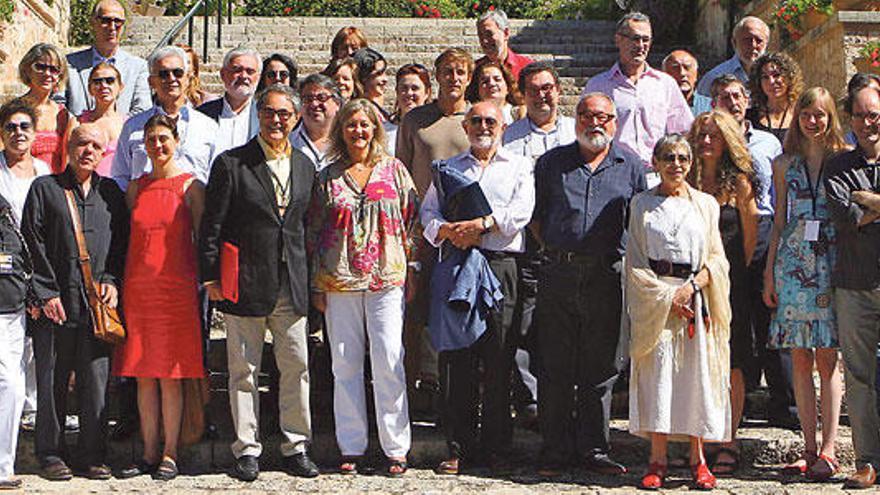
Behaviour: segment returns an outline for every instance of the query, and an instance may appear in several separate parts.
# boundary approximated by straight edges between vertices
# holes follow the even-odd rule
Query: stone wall
[[[0,99],[5,101],[9,96],[21,94],[25,87],[19,83],[17,75],[18,63],[30,47],[39,42],[47,42],[55,44],[66,51],[70,17],[70,0],[15,0],[15,10],[11,23],[0,23]]]

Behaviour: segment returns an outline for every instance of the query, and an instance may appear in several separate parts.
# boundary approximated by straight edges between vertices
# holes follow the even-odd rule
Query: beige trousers
[[[294,314],[288,292],[283,290],[272,313],[266,317],[243,317],[226,314],[227,334],[227,350],[229,374],[229,398],[236,439],[231,448],[236,458],[246,455],[261,456],[262,446],[259,441],[259,401],[258,380],[266,328],[272,333],[275,358],[280,373],[279,390],[279,419],[281,432],[285,437],[281,445],[282,456],[290,456],[305,451],[311,438],[307,336],[307,317]]]

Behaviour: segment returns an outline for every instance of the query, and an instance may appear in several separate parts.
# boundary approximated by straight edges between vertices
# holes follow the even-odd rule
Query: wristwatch
[[[482,218],[483,234],[490,232],[494,227],[496,223],[494,217],[489,215]]]

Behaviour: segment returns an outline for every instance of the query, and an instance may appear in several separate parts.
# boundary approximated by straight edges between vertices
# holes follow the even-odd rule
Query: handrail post
[[[223,11],[222,7],[223,5],[222,0],[217,0],[217,6],[216,4],[217,14],[217,32],[216,41],[218,49],[222,47],[221,41],[222,35],[221,30],[222,32],[222,15]]]
[[[208,32],[209,28],[209,15],[207,1],[203,2],[203,17],[204,21],[203,36],[203,55],[202,60],[207,62],[208,58],[208,52],[209,36]]]
[[[228,24],[232,24],[233,7],[233,3],[232,0],[227,0],[227,16]]]
[[[191,47],[193,46],[194,30],[194,24],[193,19],[194,18],[190,17],[188,23],[188,41],[187,45]]]

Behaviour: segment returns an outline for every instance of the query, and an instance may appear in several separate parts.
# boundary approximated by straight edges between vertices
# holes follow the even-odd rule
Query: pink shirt
[[[665,73],[647,66],[635,85],[621,70],[616,62],[612,68],[589,79],[581,95],[591,92],[599,92],[608,95],[615,103],[617,114],[617,143],[640,157],[647,167],[651,167],[651,158],[654,145],[664,134],[677,132],[686,134],[693,121],[692,112],[673,78]]]

